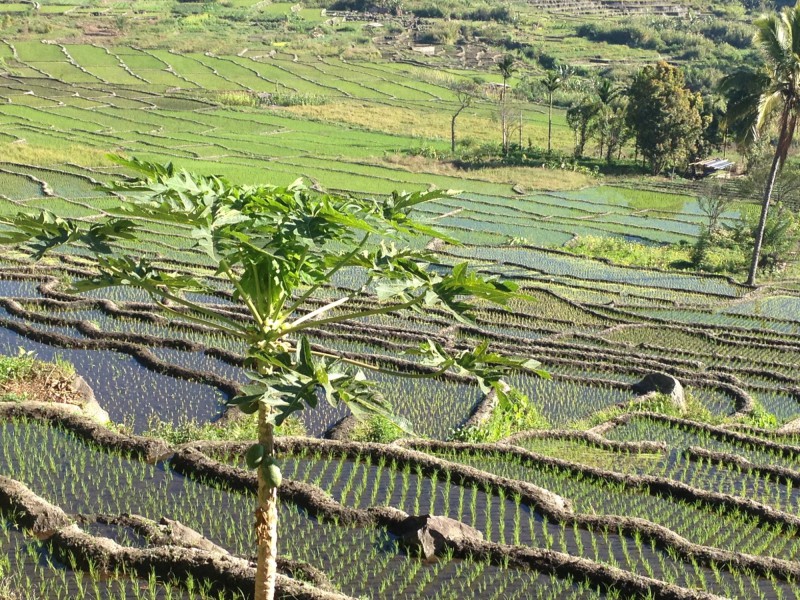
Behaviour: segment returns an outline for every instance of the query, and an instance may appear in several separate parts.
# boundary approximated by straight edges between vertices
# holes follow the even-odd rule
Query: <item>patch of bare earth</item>
[[[0,400],[14,399],[67,404],[81,405],[83,400],[81,395],[74,385],[74,375],[67,373],[58,365],[36,361],[28,373],[21,377],[14,377],[0,383]]]

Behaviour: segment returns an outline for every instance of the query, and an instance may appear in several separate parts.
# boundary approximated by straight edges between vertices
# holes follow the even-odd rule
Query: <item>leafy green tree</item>
[[[512,55],[506,54],[497,62],[497,67],[501,74],[503,81],[500,96],[500,108],[502,135],[502,139],[503,153],[507,155],[509,143],[508,135],[506,102],[508,93],[508,81],[517,71],[516,61]]]
[[[595,132],[605,143],[604,149],[606,162],[609,164],[613,162],[615,156],[633,135],[627,121],[627,98],[620,94],[608,104],[601,106],[594,121]]]
[[[575,103],[567,110],[566,117],[567,122],[571,129],[575,132],[576,140],[574,155],[577,158],[581,158],[583,154],[593,122],[600,109],[599,104],[588,96],[584,96],[579,102]]]
[[[277,490],[282,481],[273,446],[274,428],[293,414],[322,402],[346,405],[357,418],[385,417],[408,432],[409,424],[393,414],[392,409],[363,372],[388,370],[313,348],[307,334],[314,328],[392,312],[441,309],[459,321],[470,322],[474,299],[503,305],[517,295],[515,284],[482,278],[460,263],[445,273],[431,267],[434,256],[428,251],[395,246],[413,236],[427,236],[450,242],[454,241],[410,216],[418,205],[447,195],[440,191],[393,194],[387,199],[372,200],[312,192],[299,181],[285,188],[234,185],[219,177],[203,177],[134,159],[120,162],[144,175],[144,179],[110,187],[124,198],[117,214],[94,222],[61,219],[48,211],[4,220],[0,243],[23,245],[37,260],[50,250],[66,245],[78,247],[95,258],[98,275],[72,284],[75,292],[115,286],[132,286],[143,290],[178,318],[200,323],[244,342],[251,383],[231,403],[245,413],[257,415],[258,441],[247,451],[246,462],[258,472],[258,506],[255,513],[257,546],[256,600],[268,600],[274,596],[277,548]],[[193,293],[206,294],[215,291],[211,282],[195,276],[165,271],[147,258],[133,258],[114,242],[136,242],[140,230],[155,224],[189,230],[198,250],[217,266],[217,275],[227,280],[235,301],[247,309],[246,318],[193,301]],[[490,352],[486,343],[452,355],[432,339],[416,350],[428,371],[417,373],[388,371],[399,377],[429,377],[451,372],[472,375],[486,393],[494,389],[502,406],[511,403],[503,377],[511,369],[522,369],[543,375],[535,361],[515,360]],[[346,271],[358,283],[347,289],[330,287],[333,277]]]
[[[696,154],[701,157],[707,157],[720,150],[727,141],[726,116],[726,105],[724,97],[714,94],[713,95],[704,95],[702,104],[701,117],[704,125],[703,130],[696,147]]]
[[[627,125],[635,132],[637,145],[649,163],[653,174],[659,174],[670,161],[675,162],[686,160],[694,153],[704,129],[704,124],[701,116],[702,97],[686,88],[683,71],[664,62],[645,67],[636,75],[628,91]]]
[[[599,154],[602,158],[605,144],[606,136],[609,132],[610,124],[610,120],[614,115],[614,111],[610,109],[612,102],[618,98],[620,90],[614,83],[612,79],[605,77],[596,82],[595,87],[598,103],[596,125],[595,129],[599,137]]]
[[[605,157],[607,163],[611,163],[618,152],[631,136],[631,132],[626,120],[627,110],[627,97],[622,88],[609,78],[602,78],[596,82],[595,87],[597,110],[591,123],[590,134],[598,139],[598,153],[600,157]]]
[[[754,70],[741,70],[731,75],[722,82],[722,88],[729,100],[728,105],[738,131],[752,131],[754,135],[762,134],[773,126],[777,129],[777,140],[769,173],[764,187],[761,212],[758,226],[754,236],[753,250],[747,278],[747,285],[754,285],[759,264],[773,190],[779,172],[786,161],[797,125],[798,113],[800,109],[800,1],[794,7],[786,7],[777,13],[766,14],[755,21],[754,43],[760,51],[763,66]],[[746,141],[748,135],[741,135]]]
[[[552,119],[553,97],[554,92],[561,88],[564,82],[564,78],[560,72],[553,70],[549,70],[541,80],[541,82],[548,95],[548,145],[547,149],[548,155],[551,151],[552,131]]]

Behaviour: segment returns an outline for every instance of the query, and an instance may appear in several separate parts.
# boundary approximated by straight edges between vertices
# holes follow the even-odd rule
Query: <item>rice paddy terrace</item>
[[[319,597],[415,598],[795,598],[800,574],[800,438],[779,426],[800,418],[800,292],[793,282],[752,290],[723,277],[629,267],[573,256],[559,249],[575,235],[625,236],[652,243],[693,241],[703,220],[695,197],[607,184],[574,191],[514,192],[512,184],[410,171],[373,158],[422,143],[417,137],[305,120],[284,112],[225,108],[207,92],[239,91],[317,94],[437,113],[453,99],[448,87],[410,65],[301,59],[287,54],[221,56],[37,41],[0,43],[0,54],[12,71],[0,78],[0,215],[41,208],[89,221],[118,202],[95,185],[124,175],[100,156],[111,149],[241,181],[286,184],[301,175],[336,190],[369,195],[434,186],[464,190],[458,197],[426,206],[427,216],[463,244],[436,248],[443,268],[469,258],[480,270],[517,281],[536,301],[518,301],[509,312],[484,308],[473,326],[453,326],[443,316],[388,315],[310,331],[318,346],[367,361],[417,369],[399,354],[429,337],[461,349],[488,338],[502,352],[539,359],[553,375],[552,381],[519,376],[512,382],[538,406],[551,428],[516,435],[499,443],[476,444],[448,441],[484,400],[476,386],[457,378],[381,380],[384,393],[422,436],[387,445],[321,439],[345,414],[323,407],[302,415],[308,437],[284,437],[278,442],[286,479],[281,489],[281,591],[312,598],[295,580],[310,581]],[[11,253],[0,267],[0,352],[35,351],[41,360],[61,355],[87,380],[114,423],[127,425],[125,432],[111,431],[58,409],[0,403],[0,571],[25,598],[211,598],[221,593],[193,574],[179,584],[133,567],[169,547],[157,522],[165,516],[203,534],[236,568],[250,569],[253,480],[241,467],[241,443],[197,443],[175,448],[143,435],[155,420],[176,425],[230,419],[223,402],[243,384],[241,345],[185,320],[168,317],[146,296],[123,290],[74,296],[65,292],[64,275],[86,277],[91,267],[81,254],[63,254],[35,266]],[[152,230],[143,244],[122,246],[129,254],[214,282],[219,293],[201,300],[245,318],[186,230]],[[397,513],[448,515],[482,532],[483,541],[451,544],[437,561],[423,561],[402,551],[393,532]],[[653,370],[674,375],[688,388],[705,414],[705,423],[644,411],[607,412],[635,398],[631,385]],[[113,539],[104,546],[117,562],[104,573],[82,553],[87,537]],[[334,283],[342,289],[354,284],[345,271]],[[444,148],[448,141],[425,139],[423,143]],[[39,540],[25,531],[57,533]]]

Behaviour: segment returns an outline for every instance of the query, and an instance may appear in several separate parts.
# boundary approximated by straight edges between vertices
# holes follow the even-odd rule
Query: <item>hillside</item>
[[[567,111],[613,79],[617,96],[638,69],[661,60],[682,68],[688,89],[709,101],[720,76],[757,59],[750,43],[756,6],[654,0],[537,0],[507,3],[353,2],[297,4],[239,0],[215,2],[39,0],[0,4],[0,234],[7,234],[14,214],[48,210],[42,233],[64,218],[85,229],[105,221],[131,193],[108,187],[137,174],[108,155],[123,155],[241,184],[287,186],[301,177],[309,193],[389,199],[393,191],[457,190],[419,206],[415,215],[448,239],[411,238],[412,250],[429,250],[425,264],[435,273],[451,273],[467,260],[479,274],[514,282],[523,293],[505,309],[480,301],[472,322],[454,322],[447,307],[380,313],[386,299],[348,267],[338,270],[317,297],[300,299],[292,317],[315,323],[304,330],[317,354],[358,363],[416,435],[405,434],[379,418],[354,426],[346,408],[321,402],[280,427],[275,442],[280,467],[278,597],[406,599],[797,598],[800,458],[800,286],[793,248],[760,275],[758,287],[742,285],[745,253],[733,244],[711,250],[706,272],[693,263],[693,249],[709,226],[708,196],[727,197],[716,223],[733,232],[757,209],[743,177],[691,181],[676,164],[652,177],[630,135],[605,159],[608,139],[592,132],[580,158]],[[125,285],[78,293],[69,285],[98,275],[91,249],[62,246],[34,264],[26,248],[3,246],[0,264],[0,354],[73,365],[111,421],[101,424],[74,407],[5,394],[0,403],[0,598],[251,598],[254,567],[255,472],[244,468],[257,429],[239,409],[225,403],[247,390],[248,343],[203,321],[211,313],[239,325],[254,320],[220,263],[204,253],[197,230],[133,215],[140,237],[115,240],[107,251],[193,284],[183,297],[204,310],[187,310]],[[521,393],[509,408],[454,368],[435,376],[413,351],[430,340],[455,353],[486,343],[505,356],[539,361],[552,378],[516,373],[507,382]],[[346,297],[360,317],[346,324],[312,321],[326,301]],[[666,393],[650,394],[638,382],[654,372],[676,378],[685,392],[682,404]],[[412,541],[423,514],[447,518],[423,521],[438,532],[423,558]],[[709,149],[744,165],[748,157],[726,138]],[[540,83],[549,72],[565,79],[550,97]],[[792,207],[794,179],[775,193]],[[497,65],[509,55],[515,67],[506,79]],[[50,385],[48,366],[37,362],[41,387]],[[546,151],[552,99],[552,150]],[[510,150],[500,146],[504,121]]]

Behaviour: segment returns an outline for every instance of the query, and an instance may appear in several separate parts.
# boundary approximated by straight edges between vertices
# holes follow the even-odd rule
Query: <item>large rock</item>
[[[795,434],[800,433],[800,419],[795,419],[790,421],[778,428],[777,432],[783,434]]]
[[[633,385],[633,389],[640,397],[640,399],[646,399],[657,394],[662,394],[670,397],[673,404],[682,410],[686,409],[686,401],[683,387],[679,380],[672,376],[667,374],[654,372],[647,375],[640,381]]]
[[[96,399],[92,389],[82,376],[76,376],[72,383],[72,389],[80,396],[81,404],[81,409],[85,415],[101,424],[106,424],[110,422],[110,418],[109,413],[102,408]]]
[[[358,423],[358,420],[351,414],[342,418],[333,425],[323,434],[323,438],[332,440],[343,441],[350,441],[352,434]]]
[[[399,524],[396,531],[401,545],[410,553],[429,559],[440,555],[445,551],[448,541],[457,543],[462,540],[467,539],[479,541],[483,539],[483,533],[459,521],[442,516],[426,515],[410,516]]]

